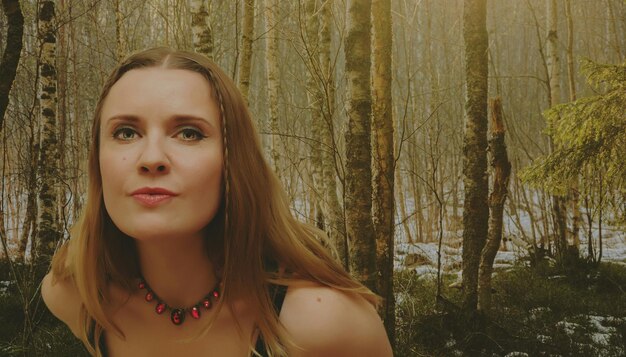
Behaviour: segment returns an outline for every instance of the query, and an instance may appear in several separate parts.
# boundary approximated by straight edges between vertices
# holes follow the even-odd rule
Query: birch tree
[[[575,77],[573,48],[574,46],[574,28],[570,0],[566,0],[565,3],[568,33],[567,44],[567,69],[568,75],[569,101],[572,102],[577,99]],[[579,182],[580,178],[576,177],[573,181],[573,186],[570,191],[572,216],[572,228],[571,233],[574,246],[579,250],[579,235],[580,225],[582,221],[582,216],[580,211],[579,194]]]
[[[191,27],[193,38],[193,43],[194,51],[206,55],[208,58],[213,59],[213,50],[214,46],[213,41],[213,32],[210,21],[209,14],[210,10],[207,5],[206,0],[189,0],[189,4],[191,16]]]
[[[464,157],[463,166],[464,188],[463,233],[462,268],[463,306],[464,310],[471,312],[477,310],[477,291],[480,254],[486,240],[489,214],[487,202],[488,188],[487,171],[487,102],[488,80],[488,37],[486,27],[486,0],[466,0],[464,4],[463,21],[463,34],[465,46],[466,96],[465,108],[466,116],[464,144]]]
[[[320,86],[318,79],[319,77],[319,59],[316,55],[318,48],[319,17],[317,14],[317,0],[306,0],[304,14],[304,30],[302,35],[305,54],[304,55],[307,68],[306,77],[306,91],[308,107],[310,115],[312,141],[315,145],[311,151],[311,166],[314,194],[310,204],[315,214],[315,221],[318,227],[324,229],[325,223],[325,214],[322,204],[324,188],[322,177],[323,168],[322,163],[322,149],[316,144],[321,142],[321,134],[324,123],[322,121],[322,104]]]
[[[41,43],[41,55],[38,68],[40,80],[38,89],[40,110],[39,115],[40,129],[39,138],[38,178],[39,188],[37,206],[37,221],[35,238],[37,246],[38,259],[45,263],[50,260],[53,254],[60,236],[58,229],[57,198],[58,156],[57,123],[57,74],[55,62],[56,58],[56,36],[55,13],[55,1],[47,0],[40,3],[38,15],[39,19],[39,26],[38,30]]]
[[[337,176],[342,178],[337,157],[338,151],[335,138],[335,91],[334,68],[331,62],[331,42],[332,6],[333,2],[324,1],[319,10],[319,62],[322,91],[322,110],[323,124],[320,132],[322,143],[322,172],[324,192],[323,207],[326,217],[325,229],[330,239],[335,245],[340,260],[346,269],[349,267],[348,261],[349,255],[343,210],[338,197]]]
[[[348,2],[347,33],[345,48],[348,106],[347,128],[345,133],[346,149],[346,165],[345,190],[346,230],[350,247],[350,267],[353,274],[364,284],[376,292],[376,246],[371,213],[372,197],[371,150],[371,94],[370,90],[371,50],[370,36],[371,22],[371,0],[352,0]]]
[[[394,170],[394,123],[392,113],[392,100],[391,81],[392,59],[391,0],[372,0],[373,54],[373,86],[372,127],[374,140],[373,145],[373,222],[375,231],[377,263],[379,275],[378,280],[378,292],[383,298],[382,314],[390,341],[395,341],[395,304],[393,287],[394,225]]]
[[[549,0],[547,9],[548,25],[547,52],[548,56],[549,91],[550,108],[561,103],[560,68],[560,58],[558,50],[558,36],[557,27],[558,23],[557,6],[557,0]],[[567,247],[566,226],[566,215],[565,198],[554,194],[552,198],[554,223],[555,227],[555,243],[558,256],[562,258]],[[550,151],[554,151],[555,147],[552,138],[550,138]]]
[[[116,45],[116,53],[119,62],[126,56],[127,50],[126,37],[123,26],[124,18],[122,11],[122,2],[119,0],[114,0],[115,21]]]
[[[279,107],[278,102],[279,90],[278,40],[276,25],[276,15],[278,8],[276,0],[265,0],[265,35],[266,55],[265,59],[268,91],[268,106],[271,136],[271,154],[274,170],[280,179],[280,151],[278,147],[279,139],[279,122],[278,113]]]

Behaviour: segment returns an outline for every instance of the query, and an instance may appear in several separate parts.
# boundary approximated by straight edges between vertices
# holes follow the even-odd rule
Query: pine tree
[[[601,94],[594,96],[582,98],[572,102],[558,105],[543,113],[548,122],[549,134],[554,141],[556,148],[551,154],[539,158],[522,172],[521,176],[525,181],[559,194],[564,193],[571,182],[580,172],[606,170],[604,180],[618,192],[626,192],[626,160],[624,156],[626,149],[626,117],[623,112],[626,107],[626,62],[618,65],[604,65],[585,60],[581,68],[589,82]]]

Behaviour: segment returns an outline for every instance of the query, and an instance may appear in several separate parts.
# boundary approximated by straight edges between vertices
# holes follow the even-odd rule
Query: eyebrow
[[[214,129],[215,129],[215,125],[213,124],[206,118],[192,115],[174,115],[168,119],[171,120],[178,124],[178,123],[193,122],[200,122],[204,123]],[[132,115],[122,114],[120,115],[115,115],[111,117],[106,120],[106,124],[116,121],[136,122],[140,122],[141,120],[140,116]]]

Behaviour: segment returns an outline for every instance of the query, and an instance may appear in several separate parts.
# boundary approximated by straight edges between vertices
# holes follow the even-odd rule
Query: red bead
[[[184,310],[178,309],[174,309],[171,314],[171,320],[175,325],[179,325],[183,323],[184,321],[185,315]]]
[[[209,298],[205,298],[202,302],[202,304],[206,309],[210,309],[212,306],[211,300]]]
[[[198,307],[199,306],[195,306],[191,308],[191,316],[195,319],[199,319],[200,317],[200,311]]]
[[[166,307],[166,304],[162,302],[159,302],[156,306],[155,310],[157,314],[161,314],[165,311]]]
[[[144,283],[143,281],[139,283],[138,286],[139,289],[144,289],[145,287],[145,281]]]
[[[220,295],[218,291],[216,290],[215,289],[212,293],[212,294],[216,300],[219,299]]]
[[[153,300],[154,298],[154,296],[152,292],[147,292],[145,296],[145,300],[149,302]]]

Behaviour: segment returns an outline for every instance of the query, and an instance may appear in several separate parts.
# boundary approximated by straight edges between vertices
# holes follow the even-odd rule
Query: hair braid
[[[216,93],[219,105],[220,119],[222,128],[223,144],[223,168],[224,190],[224,233],[226,236],[226,230],[228,229],[229,219],[228,215],[230,186],[229,179],[229,158],[227,128],[227,123],[222,93],[218,83],[215,79],[211,71],[207,71],[208,78],[212,85]]]

